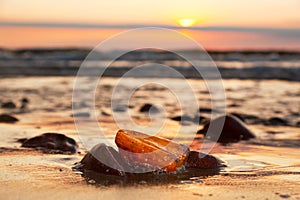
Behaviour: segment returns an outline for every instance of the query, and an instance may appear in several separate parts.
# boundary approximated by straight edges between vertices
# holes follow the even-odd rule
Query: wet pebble
[[[70,116],[74,117],[90,117],[90,113],[86,112],[78,112],[80,113],[75,113]]]
[[[187,167],[197,168],[212,169],[220,168],[225,166],[223,162],[219,159],[211,155],[210,155],[195,151],[190,151],[189,154],[187,161]]]
[[[14,123],[20,120],[17,119],[17,118],[11,115],[7,114],[0,114],[0,123]]]
[[[99,173],[114,175],[123,176],[125,175],[125,171],[129,171],[130,168],[125,161],[117,151],[113,148],[102,143],[93,147],[84,157],[78,164],[74,166],[74,169],[81,170],[90,170]]]
[[[8,109],[12,109],[16,108],[16,104],[14,102],[10,101],[9,102],[5,102],[1,104],[1,107],[4,108]]]
[[[287,121],[287,120],[277,117],[273,117],[269,119],[268,119],[265,124],[265,125],[278,126],[287,126],[289,125]]]
[[[282,198],[289,198],[292,197],[288,194],[280,194],[278,195]]]
[[[280,134],[284,132],[281,131],[267,131],[268,134]]]
[[[127,111],[128,107],[129,106],[123,105],[119,105],[114,107],[113,106],[113,111],[116,112],[123,112]]]
[[[212,109],[210,108],[199,108],[199,112],[202,113],[200,112],[205,113],[211,113],[212,111]]]
[[[20,101],[21,103],[21,107],[19,108],[23,110],[26,109],[29,102],[30,101],[26,98],[22,98]]]
[[[192,121],[195,119],[191,117],[186,115],[182,115],[184,116],[179,116],[171,117],[171,120],[178,121]]]
[[[23,103],[29,103],[29,100],[25,97],[26,98],[22,98],[21,101]]]
[[[171,120],[180,122],[184,123],[185,122],[191,122],[196,123],[203,124],[207,122],[208,122],[208,118],[202,116],[198,117],[197,116],[193,117],[187,115],[184,115],[180,116],[175,116],[170,118]]]
[[[147,104],[149,103],[145,104],[141,107],[139,111],[142,112],[150,112],[150,109],[152,113],[156,113],[159,112],[159,109],[155,106],[151,104]]]
[[[234,107],[240,107],[240,105],[235,103],[231,103],[233,104],[229,104],[228,107],[236,108]]]
[[[72,154],[76,153],[77,148],[78,146],[75,140],[62,134],[56,133],[44,133],[44,134],[30,138],[31,139],[22,139],[18,141],[22,142],[22,147],[40,149],[44,151],[42,152],[49,153],[72,153]]]

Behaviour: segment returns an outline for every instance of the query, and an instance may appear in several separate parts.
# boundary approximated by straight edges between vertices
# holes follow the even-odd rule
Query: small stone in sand
[[[29,103],[29,100],[26,98],[22,98],[21,101],[23,103]]]
[[[78,112],[80,113],[75,113],[70,116],[74,117],[90,117],[90,113],[86,112]]]
[[[195,151],[190,151],[188,156],[187,163],[187,167],[195,168],[214,169],[220,168],[225,166],[222,161],[215,157],[211,155],[210,155]]]
[[[128,107],[129,106],[123,105],[116,105],[118,106],[114,106],[113,109],[114,112],[123,112],[127,111]]]
[[[18,121],[19,121],[16,117],[6,114],[0,114],[0,123],[14,123]]]
[[[72,153],[72,154],[76,153],[77,148],[78,146],[75,140],[62,134],[54,133],[44,133],[44,134],[28,139],[24,140],[24,139],[18,141],[22,142],[22,147],[33,148],[40,149],[44,151],[46,153]]]
[[[279,196],[282,198],[289,198],[291,196],[288,194],[280,194]]]
[[[16,108],[16,107],[15,103],[14,103],[10,101],[8,102],[6,102],[2,103],[1,107],[3,108],[12,109]]]
[[[21,105],[20,109],[24,109],[23,110],[27,108],[27,103],[28,105],[29,101],[27,98],[23,98],[19,101],[21,101]]]
[[[152,111],[150,112],[155,113],[159,112],[159,109],[155,106],[151,104],[144,104],[140,109],[139,111],[142,112],[149,112]]]
[[[288,122],[285,120],[281,118],[277,117],[273,117],[269,119],[268,120],[265,125],[280,126],[288,126]]]
[[[200,112],[205,113],[211,113],[213,110],[210,108],[199,108],[199,112],[202,113]]]
[[[176,116],[171,118],[171,120],[177,121],[182,123],[183,124],[187,122],[197,122],[193,120],[195,120],[195,118],[187,115],[183,115],[181,116]]]

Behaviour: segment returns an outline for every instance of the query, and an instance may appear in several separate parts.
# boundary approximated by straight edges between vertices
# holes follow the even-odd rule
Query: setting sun
[[[196,20],[187,18],[183,19],[178,20],[178,23],[183,27],[189,27],[193,26],[196,22]]]

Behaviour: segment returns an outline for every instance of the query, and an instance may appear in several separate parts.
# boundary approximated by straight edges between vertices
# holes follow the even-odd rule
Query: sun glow
[[[196,20],[188,18],[186,18],[178,20],[179,25],[181,25],[183,27],[189,27],[193,26],[196,22]]]

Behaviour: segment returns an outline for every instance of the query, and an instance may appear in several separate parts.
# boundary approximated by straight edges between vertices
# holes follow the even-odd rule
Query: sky
[[[194,39],[205,47],[212,49],[248,49],[257,48],[300,49],[300,0],[180,0],[151,0],[132,0],[128,1],[120,0],[87,0],[83,1],[75,0],[0,0],[0,47],[16,48],[31,47],[92,47],[115,34],[134,28],[152,26],[169,28],[183,33]],[[189,27],[184,27],[180,22],[183,18],[192,21]],[[130,46],[130,43],[125,43],[121,46]],[[156,37],[163,42],[165,38]]]

